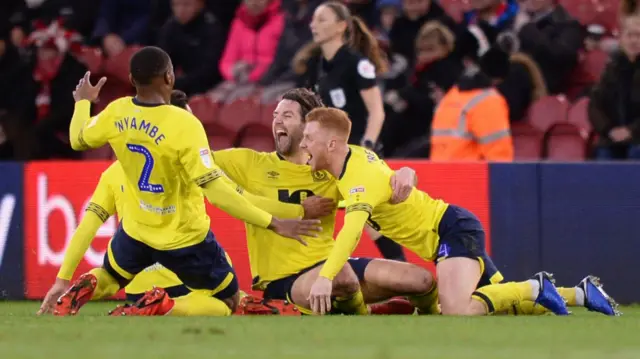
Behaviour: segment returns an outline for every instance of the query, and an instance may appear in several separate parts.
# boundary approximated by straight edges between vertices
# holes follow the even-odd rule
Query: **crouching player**
[[[304,313],[310,313],[308,299],[310,288],[334,245],[333,237],[337,202],[340,196],[335,179],[324,171],[312,171],[307,164],[307,155],[299,146],[304,126],[305,115],[315,108],[324,107],[318,95],[306,89],[293,89],[284,94],[273,114],[273,134],[277,152],[263,153],[247,149],[233,149],[217,151],[213,154],[216,164],[238,185],[241,192],[251,192],[272,203],[261,206],[274,215],[284,218],[321,218],[322,231],[307,246],[303,246],[255,226],[247,224],[247,241],[254,289],[263,291],[265,298],[292,302]],[[412,264],[389,260],[365,258],[350,258],[339,268],[332,284],[335,304],[339,312],[351,314],[366,314],[370,312],[365,303],[376,303],[397,295],[419,297],[430,291],[434,285],[433,277],[427,270]],[[399,202],[408,196],[415,182],[415,173],[410,169],[405,168],[390,176],[385,186],[396,189],[394,200]],[[386,305],[371,306],[373,314],[388,312]],[[174,91],[174,99],[180,97],[184,100],[174,104],[186,107],[186,98]]]
[[[484,315],[507,310],[515,304],[525,301],[534,301],[558,315],[567,315],[568,311],[564,300],[554,287],[551,274],[540,272],[529,281],[502,283],[502,276],[486,253],[484,245],[484,231],[478,219],[466,209],[433,199],[424,192],[414,189],[406,201],[394,205],[390,203],[391,194],[388,184],[392,170],[372,152],[357,146],[350,146],[346,143],[350,133],[351,123],[345,112],[335,109],[314,109],[308,114],[301,146],[309,155],[309,163],[314,171],[326,170],[338,179],[340,193],[345,198],[347,206],[344,225],[338,236],[335,246],[310,291],[310,305],[314,312],[322,314],[331,310],[332,280],[348,258],[360,238],[363,227],[367,223],[383,235],[393,239],[425,260],[435,261],[438,275],[438,288],[425,296],[423,300],[431,303],[431,312],[438,313],[438,301],[443,315]]]

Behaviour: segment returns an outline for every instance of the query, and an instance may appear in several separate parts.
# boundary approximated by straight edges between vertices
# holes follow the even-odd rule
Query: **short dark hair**
[[[304,122],[306,117],[308,113],[317,108],[325,107],[319,95],[305,88],[294,88],[296,89],[289,90],[283,94],[282,99],[287,100],[294,101],[300,105],[302,122]]]
[[[183,109],[186,109],[188,103],[188,99],[186,94],[182,91],[178,90],[173,90],[171,94],[171,97],[170,101],[171,105],[173,105],[179,107]]]
[[[171,61],[169,55],[163,50],[157,47],[149,46],[139,50],[131,57],[130,64],[130,72],[136,86],[137,85],[143,86],[150,85],[155,78],[163,76],[169,69],[169,65]]]

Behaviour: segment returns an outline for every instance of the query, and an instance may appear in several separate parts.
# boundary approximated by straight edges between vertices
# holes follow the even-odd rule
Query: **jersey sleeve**
[[[215,164],[212,157],[205,131],[201,123],[195,118],[175,119],[184,122],[183,132],[181,137],[178,140],[178,147],[179,159],[189,178],[201,187],[223,175],[221,171]],[[180,116],[187,117],[194,117],[185,111]]]
[[[253,150],[242,148],[232,148],[213,152],[212,155],[214,161],[232,181],[244,188],[249,188],[248,169],[252,168],[256,161],[258,156],[258,154]]]
[[[71,146],[74,150],[81,151],[93,148],[97,148],[106,144],[112,135],[114,128],[113,124],[109,121],[111,105],[107,106],[101,113],[93,117],[90,117],[90,111],[91,103],[87,100],[82,100],[75,103],[74,111],[69,130],[69,135]]]
[[[375,176],[375,171],[368,171],[367,177],[359,176],[356,172],[360,172],[355,170],[353,174],[347,174],[339,181],[339,187],[345,203],[345,213],[344,224],[337,237],[335,245],[321,270],[320,275],[332,280],[340,271],[347,261],[349,257],[355,249],[360,239],[363,228],[376,206],[384,201],[388,195],[388,190],[383,186],[389,186],[388,179],[381,173]]]
[[[363,58],[358,61],[356,71],[356,83],[358,90],[365,90],[373,87],[377,85],[376,76],[376,71],[375,67],[369,59]]]
[[[95,191],[87,207],[86,212],[73,235],[68,247],[65,253],[64,258],[58,273],[57,277],[66,280],[70,280],[100,227],[109,217],[116,213],[115,201],[112,189],[110,185],[110,177],[107,169],[103,174]]]
[[[237,185],[236,190],[239,193],[255,206],[269,213],[270,214],[279,218],[289,218],[287,219],[302,218],[304,215],[304,209],[302,205],[280,202],[280,201],[253,194],[248,191],[244,190],[241,186]]]

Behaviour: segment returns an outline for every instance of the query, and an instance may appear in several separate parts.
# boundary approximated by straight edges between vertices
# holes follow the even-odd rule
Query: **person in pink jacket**
[[[223,77],[228,82],[219,88],[228,102],[230,93],[240,85],[257,83],[269,68],[275,57],[277,45],[284,28],[285,18],[281,6],[281,0],[244,0],[237,10],[230,31],[220,64],[220,71]]]

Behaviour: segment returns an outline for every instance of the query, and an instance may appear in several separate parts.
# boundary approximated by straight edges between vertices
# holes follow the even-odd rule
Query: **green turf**
[[[617,319],[579,310],[572,317],[485,317],[471,318],[403,316],[369,317],[231,317],[225,318],[127,317],[109,318],[102,314],[113,307],[113,303],[89,303],[79,316],[71,318],[35,317],[38,303],[32,302],[22,303],[0,302],[0,358],[14,359],[25,358],[52,359],[65,358],[98,359],[155,358],[188,359],[211,358],[286,358],[323,359],[356,358],[441,359],[535,359],[555,358],[570,359],[640,359],[640,308],[623,308],[624,315]]]

